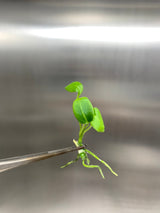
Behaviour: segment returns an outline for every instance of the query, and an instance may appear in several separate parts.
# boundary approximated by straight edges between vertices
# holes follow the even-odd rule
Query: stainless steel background
[[[84,29],[76,40],[70,33],[70,39],[64,38],[70,28],[98,26],[111,27],[116,27],[126,35],[131,27],[136,27],[149,29],[160,28],[160,1],[154,1],[62,1],[40,1],[0,1],[0,154],[1,158],[66,147],[72,145],[72,138],[77,138],[78,132],[78,125],[73,116],[71,106],[75,96],[66,92],[63,88],[70,82],[76,80],[81,81],[84,85],[84,94],[90,98],[95,106],[99,107],[103,115],[107,131],[103,134],[99,134],[92,130],[85,137],[85,141],[90,149],[108,162],[120,176],[115,178],[107,169],[102,167],[107,180],[102,180],[97,170],[88,170],[82,167],[80,162],[65,169],[58,168],[68,161],[76,157],[76,153],[69,154],[23,167],[0,174],[0,212],[5,213],[54,212],[63,213],[73,212],[80,213],[84,212],[137,213],[158,213],[160,209],[160,84],[160,42],[151,38],[150,34],[141,35],[139,29],[133,33],[137,39],[143,36],[145,41],[119,41],[124,39],[118,33],[114,36],[114,42],[78,40],[87,36]],[[45,35],[48,29],[65,28],[61,38],[56,38],[51,34]],[[126,31],[122,31],[124,26]]]

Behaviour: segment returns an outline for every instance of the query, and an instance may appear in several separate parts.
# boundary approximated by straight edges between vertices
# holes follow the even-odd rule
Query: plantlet
[[[105,128],[103,120],[100,112],[98,108],[92,106],[92,104],[88,98],[86,97],[80,97],[83,91],[83,85],[79,82],[76,81],[71,83],[64,88],[69,92],[77,92],[77,96],[73,103],[73,111],[74,115],[78,121],[80,126],[79,135],[78,141],[72,139],[77,148],[83,145],[82,139],[83,141],[84,134],[90,130],[92,128],[93,128],[98,132],[104,132]],[[104,179],[104,175],[99,165],[91,165],[88,157],[88,153],[90,155],[99,161],[103,164],[116,176],[118,176],[106,162],[102,160],[88,149],[84,148],[85,149],[78,150],[78,154],[75,160],[70,161],[65,165],[60,167],[63,168],[75,162],[81,158],[82,162],[82,165],[87,168],[97,168]]]

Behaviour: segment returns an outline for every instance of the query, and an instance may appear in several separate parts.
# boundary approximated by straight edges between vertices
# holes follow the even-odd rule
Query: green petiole
[[[79,82],[73,82],[64,88],[70,92],[77,92],[77,97],[73,103],[73,112],[75,116],[79,123],[80,130],[79,131],[79,136],[78,141],[77,141],[73,139],[74,144],[78,147],[83,145],[83,140],[84,134],[90,130],[92,128],[99,132],[104,132],[105,127],[104,126],[103,120],[100,112],[98,108],[93,108],[92,104],[91,103],[87,97],[78,97],[82,94],[83,90],[83,85]],[[99,161],[104,165],[116,176],[118,176],[116,172],[114,172],[110,166],[103,160],[99,158],[99,157],[89,150],[87,149],[83,149],[78,151],[78,154],[75,160],[69,161],[68,163],[60,167],[62,168],[66,167],[73,163],[77,162],[81,157],[82,163],[82,165],[87,168],[97,168],[101,174],[102,178],[105,178],[101,168],[99,165],[94,165],[90,164],[90,161],[88,157],[88,153],[90,155]]]

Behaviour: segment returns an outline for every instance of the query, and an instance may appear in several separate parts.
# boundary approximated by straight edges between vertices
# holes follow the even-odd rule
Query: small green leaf
[[[88,98],[86,97],[80,97],[82,98],[77,98],[73,103],[73,112],[76,118],[81,124],[85,124],[91,122],[93,119],[94,114],[94,110],[92,105]]]
[[[94,118],[92,122],[91,123],[92,127],[98,132],[104,132],[105,130],[105,128],[104,124],[103,119],[100,112],[98,108],[95,107],[94,110]]]
[[[65,89],[69,92],[77,92],[78,94],[79,97],[81,95],[83,91],[83,87],[82,83],[81,83],[77,81],[76,81],[74,82],[73,82],[66,86]]]

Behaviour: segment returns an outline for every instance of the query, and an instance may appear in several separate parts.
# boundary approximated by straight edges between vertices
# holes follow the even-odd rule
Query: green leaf
[[[69,92],[77,92],[78,94],[79,97],[81,95],[83,91],[83,87],[82,83],[81,83],[77,81],[76,81],[74,82],[73,82],[66,86],[65,89]]]
[[[91,103],[87,97],[80,97],[82,98],[77,98],[73,103],[73,112],[77,120],[82,124],[90,123],[93,119],[94,115],[94,111],[93,107]]]
[[[98,108],[95,107],[94,110],[94,118],[92,122],[91,123],[92,127],[98,132],[104,132],[105,130],[105,128],[104,124],[103,119],[100,112]]]

